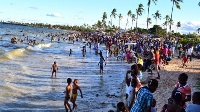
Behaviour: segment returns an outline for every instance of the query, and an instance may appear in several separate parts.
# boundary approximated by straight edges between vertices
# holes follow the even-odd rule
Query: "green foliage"
[[[91,26],[90,26],[87,24],[85,24],[80,26],[74,25],[76,26],[62,25],[55,25],[40,23],[24,23],[11,21],[3,22],[3,21],[0,23],[9,24],[22,25],[27,26],[38,27],[54,29],[71,30],[83,32],[88,32],[95,31],[102,28],[103,27],[103,23],[100,21],[99,21],[95,24]],[[200,35],[199,35],[196,33],[195,32],[191,34],[185,34],[181,35],[178,31],[178,33],[173,33],[172,36],[182,37],[181,42],[182,43],[200,43]],[[161,36],[166,37],[166,29],[161,29],[163,28],[158,25],[154,25],[152,29],[151,27],[149,30],[149,33],[155,35],[157,29],[157,35]],[[117,26],[113,25],[112,28],[110,25],[106,25],[105,23],[104,30],[105,32],[110,33],[114,32],[119,29]],[[138,28],[139,33],[147,34],[147,30],[142,28]],[[136,28],[132,29],[131,29],[127,32],[131,33],[136,31]]]
[[[163,28],[158,25],[154,25],[153,28],[150,28],[149,31],[150,34],[154,34],[155,36],[156,33],[156,29],[157,31],[157,35],[164,36],[166,35],[166,33],[165,29],[161,29]]]
[[[199,43],[200,43],[200,41],[192,39],[184,38],[183,38],[179,41],[183,44],[194,44],[192,45]]]

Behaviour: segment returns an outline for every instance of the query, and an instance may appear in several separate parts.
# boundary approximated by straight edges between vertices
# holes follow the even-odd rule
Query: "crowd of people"
[[[141,38],[139,35],[135,36],[119,36],[100,33],[73,33],[70,37],[66,38],[68,34],[61,33],[59,34],[49,34],[46,36],[51,38],[51,43],[57,37],[59,43],[62,38],[64,42],[66,40],[74,42],[84,40],[85,44],[82,49],[83,57],[85,57],[86,53],[86,46],[89,46],[90,49],[92,49],[92,45],[94,45],[93,50],[95,50],[95,54],[100,54],[100,74],[103,74],[103,63],[106,62],[101,51],[98,53],[100,45],[106,45],[106,58],[112,57],[113,54],[116,59],[122,58],[121,59],[129,64],[133,64],[130,70],[127,71],[125,79],[126,85],[126,98],[128,103],[120,102],[117,105],[117,111],[120,112],[156,112],[156,99],[154,99],[152,94],[157,90],[159,80],[161,77],[159,70],[161,70],[162,66],[169,66],[170,62],[173,58],[178,58],[182,58],[183,62],[183,67],[187,67],[188,58],[191,62],[192,61],[194,49],[193,51],[194,45],[190,44],[184,44],[184,45],[179,42],[180,38],[176,37],[173,37],[154,39],[150,37],[145,37]],[[178,78],[178,83],[176,84],[174,89],[169,97],[168,102],[162,107],[162,112],[196,112],[200,111],[200,92],[196,92],[192,95],[191,89],[187,82],[189,76],[185,73],[181,73]],[[67,85],[65,93],[66,95],[64,102],[65,107],[66,111],[70,110],[71,111],[78,106],[75,103],[78,94],[77,90],[79,90],[83,99],[82,91],[78,85],[78,79],[74,79],[73,86],[71,83],[73,79],[69,78],[67,80],[68,85]],[[142,82],[140,81],[143,77],[142,76],[142,72],[150,72],[152,75],[155,70],[157,74],[157,78],[149,80],[147,86],[143,86]],[[55,61],[52,67],[52,78],[55,72],[55,77],[58,69]],[[185,102],[191,101],[191,97],[193,101],[193,104],[187,106]],[[73,108],[72,109],[69,103],[70,99],[73,104]],[[70,48],[69,56],[71,56],[73,51]],[[135,43],[133,44],[127,44],[125,43]],[[178,54],[178,57],[174,54]],[[24,40],[28,38],[27,36]]]
[[[121,103],[123,103],[124,107],[127,107],[120,110],[117,112],[129,112],[127,111],[134,112],[157,112],[156,105],[156,99],[154,99],[152,93],[154,93],[156,90],[158,86],[158,80],[154,79],[150,79],[148,82],[147,86],[143,86],[141,82],[140,81],[139,75],[141,74],[141,71],[138,66],[139,64],[134,64],[131,66],[131,70],[128,70],[126,74],[126,93],[127,105],[125,105],[125,103],[119,101],[119,105],[121,105]],[[162,109],[162,112],[199,112],[200,110],[200,92],[194,92],[193,96],[192,97],[192,92],[190,87],[187,82],[189,76],[185,73],[181,73],[177,79],[178,79],[178,81],[174,88],[171,92],[172,92],[171,97],[170,95],[168,101],[163,107],[159,107]],[[191,97],[194,103],[187,106],[185,102],[191,101]],[[131,74],[131,76],[128,75]]]

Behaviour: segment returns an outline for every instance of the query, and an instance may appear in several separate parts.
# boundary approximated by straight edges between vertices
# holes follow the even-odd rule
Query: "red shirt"
[[[159,62],[159,53],[156,53],[155,56],[155,64],[157,64],[158,66]]]
[[[183,57],[183,62],[186,63],[187,61],[187,57]]]
[[[182,94],[182,98],[185,99],[186,95],[191,95],[191,89],[189,85],[188,84],[184,85],[186,86],[180,87],[179,81],[175,86],[176,87],[178,87],[178,92],[179,90]]]
[[[174,86],[179,88],[177,90],[181,92],[182,94],[182,100],[186,99],[187,94],[188,95],[191,95],[191,89],[189,85],[187,83],[185,86],[181,87],[179,83],[179,82]],[[184,107],[185,109],[187,106],[185,102]]]

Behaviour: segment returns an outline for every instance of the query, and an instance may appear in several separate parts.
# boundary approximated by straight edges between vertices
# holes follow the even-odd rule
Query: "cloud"
[[[181,28],[178,30],[182,33],[187,34],[190,32],[190,33],[197,32],[197,29],[200,28],[200,21],[191,21],[189,22],[185,22],[181,23]]]
[[[39,9],[37,7],[33,6],[34,7],[30,7],[28,8],[35,9]]]
[[[47,16],[56,17],[60,17],[62,16],[58,13],[49,13],[47,14],[45,15]]]

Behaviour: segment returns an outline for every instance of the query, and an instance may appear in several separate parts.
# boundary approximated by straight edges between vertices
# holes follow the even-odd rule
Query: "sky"
[[[133,14],[136,14],[136,10],[139,4],[143,4],[145,10],[142,15],[138,19],[138,27],[146,28],[146,20],[148,12],[147,1],[149,0],[0,0],[1,7],[0,8],[0,20],[7,21],[12,21],[34,23],[54,24],[67,25],[83,25],[84,23],[90,25],[96,24],[98,20],[102,20],[103,14],[105,11],[108,17],[107,22],[111,20],[110,16],[111,12],[115,7],[117,15],[121,13],[123,17],[121,21],[121,28],[126,28],[127,17],[129,22],[128,23],[127,28],[132,27],[132,26],[131,18],[127,16],[128,11],[131,10]],[[173,18],[174,24],[171,29],[177,32],[177,31],[183,34],[186,34],[196,32],[199,27],[200,29],[200,7],[198,4],[200,0],[183,0],[183,3],[180,3],[181,9],[177,9],[174,5]],[[150,24],[149,28],[153,27],[156,23],[156,22],[152,15],[158,10],[161,15],[161,20],[158,19],[157,24],[164,28],[163,24],[165,20],[163,18],[167,15],[171,16],[172,4],[171,0],[157,0],[156,5],[152,2],[150,6],[150,12],[149,16],[152,20],[152,24]],[[112,19],[114,25],[119,26],[119,19],[117,18]],[[177,29],[176,25],[179,20],[181,23],[181,27]],[[135,28],[135,20],[132,24]]]

